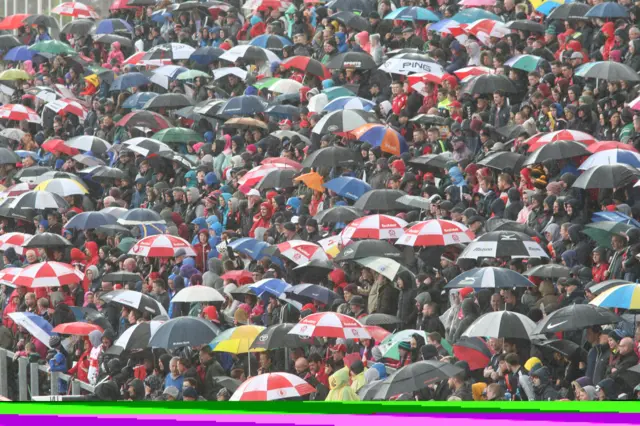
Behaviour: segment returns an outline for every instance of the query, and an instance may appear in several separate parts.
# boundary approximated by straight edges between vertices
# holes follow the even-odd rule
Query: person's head
[[[617,251],[621,250],[625,247],[626,243],[626,240],[624,236],[618,234],[614,234],[611,239],[611,243],[613,250]]]
[[[439,332],[432,332],[427,335],[427,344],[430,344],[435,346],[439,346],[441,343],[442,338]]]
[[[631,353],[634,349],[634,344],[633,339],[629,337],[626,337],[622,339],[618,345],[618,348],[621,355],[624,356]]]
[[[505,357],[505,362],[506,362],[509,369],[514,373],[518,371],[518,370],[521,366],[519,358],[517,354],[515,353],[508,353]]]
[[[271,366],[271,357],[269,352],[261,352],[259,356],[259,365],[263,368],[267,368]]]
[[[487,401],[496,401],[501,400],[504,396],[504,390],[500,384],[496,383],[492,383],[487,387],[486,392],[486,397]]]
[[[309,370],[312,374],[316,374],[322,372],[324,368],[323,364],[324,364],[322,357],[317,353],[313,353],[309,356],[308,360],[308,364]]]
[[[309,363],[306,358],[302,357],[299,357],[295,362],[295,367],[294,365],[297,374],[300,375],[305,373],[310,370],[309,369]]]
[[[338,362],[342,361],[346,353],[346,346],[343,344],[337,344],[331,348],[332,359],[336,362]]]
[[[170,359],[169,367],[170,371],[173,377],[178,377],[180,374],[179,368],[179,364],[180,358],[178,357],[174,357]]]
[[[494,104],[501,107],[504,105],[504,100],[505,96],[504,92],[500,91],[496,91],[493,95]]]

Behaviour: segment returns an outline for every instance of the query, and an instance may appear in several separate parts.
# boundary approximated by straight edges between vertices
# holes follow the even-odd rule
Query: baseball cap
[[[254,188],[253,188],[249,190],[246,195],[249,196],[256,196],[260,197],[260,192]]]
[[[579,52],[573,52],[570,58],[571,59],[583,59],[583,55]]]

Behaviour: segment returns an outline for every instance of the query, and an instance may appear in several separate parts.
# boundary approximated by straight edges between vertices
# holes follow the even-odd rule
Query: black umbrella
[[[569,277],[570,273],[570,269],[564,265],[552,264],[548,264],[546,265],[539,265],[523,273],[525,274],[523,275],[544,278],[554,278]]]
[[[256,188],[261,190],[265,189],[278,188],[289,188],[294,186],[293,179],[296,175],[298,173],[297,170],[291,168],[285,169],[278,168],[268,172],[256,186]]]
[[[498,151],[490,154],[480,160],[477,164],[502,171],[508,169],[515,171],[521,168],[525,159],[524,155],[509,151]]]
[[[312,133],[320,135],[333,132],[345,132],[353,130],[365,124],[377,123],[378,119],[374,113],[360,110],[351,109],[334,111],[322,117],[312,129]]]
[[[165,310],[156,300],[149,296],[140,292],[129,290],[116,290],[104,294],[100,297],[107,303],[111,302],[124,305],[142,312],[147,312],[155,316],[164,314],[165,316],[167,314]]]
[[[326,278],[328,273],[332,271],[334,267],[331,261],[315,259],[305,264],[294,267],[292,271],[293,278],[297,279],[298,282],[313,283],[319,283]]]
[[[636,81],[640,80],[640,77],[634,69],[625,64],[613,61],[602,61],[588,64],[588,69],[580,74],[581,77],[598,79],[612,81],[618,81],[622,80],[627,81]]]
[[[231,296],[236,300],[242,303],[244,303],[245,297],[247,294],[251,295],[256,296],[256,293],[252,291],[254,289],[248,285],[244,285],[230,292]]]
[[[554,333],[562,331],[581,330],[592,326],[599,325],[616,324],[622,319],[608,309],[588,304],[581,304],[579,305],[572,305],[558,309],[547,316],[538,324],[533,333],[538,334]]]
[[[403,195],[403,196],[397,199],[397,202],[406,206],[424,210],[430,209],[430,202],[425,198],[418,196],[407,195]]]
[[[595,296],[597,296],[607,290],[621,285],[627,284],[631,284],[632,282],[624,280],[618,279],[611,279],[613,280],[608,280],[597,283],[591,284],[585,289]]]
[[[547,20],[585,20],[584,15],[592,8],[588,5],[583,3],[574,2],[569,4],[563,4],[552,10],[552,12],[547,16]]]
[[[420,114],[410,119],[410,121],[427,126],[434,125],[439,126],[446,125],[447,119],[441,116],[433,114]]]
[[[63,26],[60,32],[63,34],[87,35],[91,29],[95,25],[95,21],[89,19],[85,19],[76,19]]]
[[[3,147],[0,147],[0,164],[15,164],[20,162],[21,161],[20,157],[11,150],[8,149]]]
[[[114,343],[106,352],[109,354],[118,355],[124,352],[131,352],[143,350],[149,347],[149,343],[152,337],[163,323],[160,321],[152,321],[148,322],[143,322],[130,327],[123,332]]]
[[[121,283],[134,283],[138,282],[142,280],[142,278],[139,274],[130,272],[122,271],[116,271],[118,272],[113,272],[105,274],[102,278],[102,282]]]
[[[463,373],[463,369],[447,362],[433,361],[420,361],[403,367],[387,378],[380,383],[379,388],[374,397],[376,399],[387,400],[393,396],[403,393],[409,393],[423,389],[429,385]]]
[[[528,130],[524,126],[517,124],[512,124],[504,126],[494,129],[496,128],[489,129],[494,132],[501,137],[507,140],[511,140],[523,135],[532,136]]]
[[[511,21],[506,24],[507,27],[513,30],[529,31],[530,32],[544,33],[544,26],[541,24],[533,21],[527,20],[514,20],[516,21]]]
[[[125,236],[132,236],[131,230],[121,225],[115,224],[111,225],[104,225],[97,228],[95,232],[100,233],[110,236],[114,236],[121,232]]]
[[[360,217],[364,216],[364,212],[358,209],[348,206],[337,206],[324,210],[323,210],[316,214],[314,217],[318,222],[328,224],[343,222],[344,223],[348,223]]]
[[[51,167],[39,166],[31,166],[33,167],[24,168],[17,172],[14,176],[14,180],[19,181],[28,182],[32,182],[38,177],[45,173],[52,171]]]
[[[407,206],[397,201],[402,196],[407,195],[404,191],[389,189],[379,189],[373,190],[367,192],[361,197],[356,202],[353,207],[365,211],[381,211],[402,210],[406,210]]]
[[[576,180],[573,185],[574,188],[589,189],[609,189],[622,187],[634,182],[637,178],[637,170],[625,164],[607,164],[593,167],[582,173]]]
[[[150,224],[157,223],[164,224],[165,222],[159,214],[155,211],[150,209],[141,208],[138,208],[130,210],[118,219],[119,224],[128,226],[133,225]]]
[[[554,339],[540,342],[532,341],[533,344],[540,347],[545,349],[549,349],[562,355],[565,357],[570,358],[576,354],[576,352],[583,351],[583,350],[579,345],[574,342],[569,340],[564,340]]]
[[[267,328],[260,333],[253,342],[249,349],[260,349],[269,350],[287,348],[297,348],[309,346],[322,346],[322,342],[316,337],[311,338],[300,336],[296,334],[289,334],[289,331],[297,324],[289,323],[282,323]]]
[[[165,93],[157,96],[151,99],[144,105],[144,109],[153,109],[157,108],[172,109],[177,109],[193,105],[192,101],[185,95],[180,93]]]
[[[0,35],[0,49],[7,51],[15,47],[20,46],[23,44],[15,37],[11,35]]]
[[[132,40],[126,37],[114,34],[98,34],[93,37],[94,42],[98,43],[111,44],[115,42],[120,43],[124,47],[128,48],[133,47]]]
[[[472,323],[463,334],[463,336],[470,337],[483,337],[513,339],[524,339],[529,340],[531,335],[537,334],[534,331],[536,324],[529,318],[519,313],[508,311],[497,311],[488,313],[481,316]]]
[[[366,0],[333,0],[326,4],[327,8],[332,10],[353,12],[355,14],[366,17],[368,14],[374,10],[371,5],[371,3]],[[333,19],[336,14],[329,16]]]
[[[581,156],[589,155],[591,154],[582,143],[575,141],[555,141],[555,142],[544,145],[528,156],[523,165],[528,166],[526,165],[540,164],[548,160],[558,160]]]
[[[367,19],[362,16],[346,10],[353,10],[351,9],[343,10],[334,14],[328,17],[331,20],[336,20],[344,24],[345,26],[350,27],[358,31],[370,31],[370,25]],[[355,1],[353,0],[335,0],[342,2],[351,1]],[[329,68],[333,68],[330,65]]]
[[[492,355],[485,341],[479,337],[462,337],[452,346],[453,354],[458,360],[467,362],[471,370],[475,370],[486,367],[490,362]]]
[[[409,160],[409,163],[416,166],[420,169],[428,169],[430,168],[441,169],[445,168],[446,164],[450,162],[454,161],[452,153],[448,152],[438,154],[428,154]]]
[[[465,272],[457,276],[448,283],[444,288],[447,289],[470,287],[476,289],[481,289],[488,288],[493,289],[497,288],[532,287],[534,284],[518,272],[503,268],[491,267],[485,267],[481,268],[475,268]]]
[[[308,167],[315,168],[324,166],[329,167],[351,166],[362,163],[362,156],[358,153],[352,150],[346,148],[335,146],[329,146],[331,147],[322,148],[314,152],[303,160],[302,165],[304,167]]]
[[[10,207],[19,213],[23,210],[65,209],[69,209],[69,205],[65,199],[59,195],[55,193],[43,191],[33,191],[22,194],[16,198]]]
[[[215,383],[219,386],[227,389],[231,393],[235,392],[242,383],[241,381],[227,376],[214,376]]]
[[[535,257],[549,257],[537,242],[533,241],[530,237],[525,234],[519,232],[505,231],[493,231],[482,235],[470,243],[461,254],[459,258],[464,258],[477,259],[481,258],[518,257],[522,258]]]
[[[94,309],[86,307],[82,307],[81,310],[83,314],[83,318],[89,323],[94,324],[100,326],[104,330],[113,329],[111,324],[105,316],[101,313]]]
[[[373,313],[365,316],[358,320],[362,325],[380,326],[400,324],[402,323],[402,320],[395,316],[387,314],[381,313]]]
[[[400,250],[385,240],[360,240],[346,246],[340,252],[333,260],[337,262],[360,259],[368,257],[386,257],[397,261],[402,258],[402,254]]]
[[[505,75],[489,74],[486,74],[473,77],[464,84],[463,93],[483,95],[484,94],[492,94],[498,91],[501,91],[505,93],[517,93],[518,91],[512,82]]]
[[[58,20],[54,17],[49,15],[38,14],[27,17],[23,22],[28,25],[42,25],[56,31],[59,31]]]
[[[91,172],[91,178],[97,182],[108,181],[118,179],[124,179],[129,175],[122,170],[117,168],[105,166],[96,166]]]
[[[149,342],[149,346],[154,347],[162,348],[170,350],[185,347],[191,347],[198,346],[210,343],[220,333],[220,329],[211,322],[197,317],[177,317],[166,322],[159,327]]]
[[[70,247],[74,245],[70,241],[58,234],[46,232],[45,233],[37,234],[32,237],[23,247],[28,248],[55,248]]]
[[[488,219],[485,223],[485,228],[486,232],[501,231],[513,231],[523,233],[529,236],[534,237],[540,237],[540,235],[532,228],[525,224],[518,223],[518,222],[507,219],[495,217]]]
[[[344,69],[349,68],[363,70],[378,68],[371,55],[363,52],[347,52],[345,53],[341,53],[330,59],[326,66],[328,69]]]
[[[288,298],[304,304],[305,303],[316,301],[329,306],[334,300],[339,298],[338,294],[322,286],[314,284],[298,284],[287,290],[285,292]]]

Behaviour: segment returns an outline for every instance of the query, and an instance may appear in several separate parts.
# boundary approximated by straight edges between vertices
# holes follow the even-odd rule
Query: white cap
[[[293,216],[291,219],[291,223],[296,224],[298,224],[299,220],[299,217],[297,216]]]
[[[261,196],[259,191],[254,188],[252,188],[248,191],[247,196],[247,197],[251,196],[255,196],[259,197]]]

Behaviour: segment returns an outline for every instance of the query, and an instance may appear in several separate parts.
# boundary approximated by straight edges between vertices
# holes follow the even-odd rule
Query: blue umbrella
[[[292,46],[293,44],[290,40],[282,36],[265,34],[255,38],[251,40],[249,44],[255,46],[271,50],[281,50],[287,46]]]
[[[582,163],[579,168],[581,170],[587,170],[592,167],[608,164],[627,164],[635,168],[640,168],[640,154],[629,150],[615,149],[601,151],[593,154]]]
[[[469,24],[481,19],[488,19],[500,22],[504,21],[500,17],[492,13],[482,9],[476,8],[470,8],[462,11],[453,16],[451,19],[459,23],[464,24]]]
[[[585,15],[586,18],[629,18],[629,11],[624,7],[617,3],[613,2],[605,2],[592,7]]]
[[[4,55],[3,59],[7,61],[22,61],[31,60],[33,56],[34,52],[29,50],[27,46],[18,46],[11,49]]]
[[[140,232],[140,237],[143,238],[149,236],[163,234],[166,232],[166,225],[162,224],[140,224],[137,225]]]
[[[266,108],[266,113],[280,118],[287,118],[292,119],[300,114],[300,110],[296,107],[291,105],[273,105]]]
[[[73,307],[69,307],[70,309],[73,313],[77,322],[87,322],[85,316],[85,315],[81,307],[71,306]]]
[[[271,245],[262,241],[258,241],[257,239],[248,237],[244,237],[229,243],[229,247],[236,251],[247,255],[253,259],[258,260],[264,257],[263,251]]]
[[[118,31],[128,31],[129,33],[133,33],[133,29],[129,23],[122,19],[106,19],[99,22],[95,27],[95,34],[112,34]]]
[[[393,20],[416,21],[433,21],[435,22],[440,21],[441,18],[435,13],[425,8],[421,7],[402,7],[393,11],[383,18],[386,20]]]
[[[8,314],[11,319],[18,325],[24,328],[34,337],[39,340],[49,348],[49,338],[56,334],[52,332],[53,328],[51,324],[41,316],[27,312],[13,312]]]
[[[252,95],[245,95],[243,96],[235,97],[230,99],[222,105],[218,111],[217,115],[224,115],[231,116],[235,115],[244,116],[249,116],[266,111],[267,103],[260,97]]]
[[[75,229],[80,230],[95,229],[101,226],[108,225],[112,225],[117,223],[117,218],[113,215],[92,211],[87,212],[83,212],[76,215],[69,220],[65,226],[66,229]]]
[[[128,97],[122,105],[123,108],[138,109],[142,109],[145,104],[151,99],[155,98],[159,94],[152,92],[139,92],[129,97]]]
[[[338,194],[339,195],[352,200],[357,200],[364,194],[372,189],[371,186],[362,180],[353,177],[341,176],[322,184],[324,187]]]
[[[254,291],[257,296],[260,296],[266,299],[270,296],[279,297],[287,290],[292,287],[291,285],[279,279],[274,278],[264,279],[257,282],[248,286]]]
[[[166,11],[166,9],[162,9],[152,13],[151,20],[158,23],[164,23],[167,18],[172,16],[172,14],[171,13]]]
[[[22,158],[30,157],[37,161],[42,161],[42,157],[38,156],[36,152],[23,150],[17,150],[16,149],[15,154]]]
[[[460,24],[458,22],[453,20],[454,19],[444,19],[440,21],[433,24],[429,26],[429,30],[431,31],[440,32],[452,25],[458,26],[456,25]]]
[[[139,72],[130,72],[116,78],[111,85],[110,91],[123,91],[129,88],[134,87],[138,87],[144,85],[150,84],[152,82],[146,76]]]
[[[219,56],[223,54],[224,50],[217,47],[206,46],[198,48],[191,54],[189,59],[201,65],[208,65],[217,60],[218,60]]]
[[[339,97],[329,102],[323,109],[323,111],[333,112],[334,111],[346,109],[357,109],[365,111],[372,111],[376,104],[369,100],[362,98],[354,96],[342,96],[344,97]]]
[[[623,223],[634,226],[640,228],[640,222],[620,212],[616,211],[600,211],[602,212],[597,212],[592,215],[592,222],[598,222],[607,221],[619,223]]]

